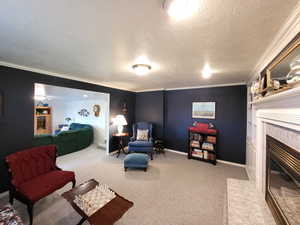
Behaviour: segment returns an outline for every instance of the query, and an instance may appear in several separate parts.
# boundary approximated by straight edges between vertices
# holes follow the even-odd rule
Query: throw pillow
[[[61,131],[68,131],[69,129],[69,127],[67,126],[63,126],[61,129]]]
[[[147,141],[148,139],[148,130],[144,130],[138,129],[137,132],[137,140],[140,141]]]

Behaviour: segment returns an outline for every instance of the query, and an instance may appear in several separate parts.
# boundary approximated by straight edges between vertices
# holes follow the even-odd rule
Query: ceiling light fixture
[[[165,0],[164,5],[163,7],[166,9],[169,15],[170,16],[176,20],[182,20],[192,16],[193,15],[199,10],[200,6],[200,0]]]
[[[207,64],[206,64],[203,69],[202,72],[202,77],[206,79],[210,78],[213,72],[209,65]]]
[[[88,95],[84,94],[83,96],[84,98],[88,98]]]
[[[136,64],[132,66],[132,68],[137,75],[145,75],[151,70],[151,66],[146,64]]]

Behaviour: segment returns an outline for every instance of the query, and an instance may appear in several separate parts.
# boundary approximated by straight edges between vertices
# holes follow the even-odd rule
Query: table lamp
[[[125,115],[118,115],[114,118],[113,119],[113,125],[114,125],[118,126],[118,134],[122,134],[123,130],[123,126],[128,124],[127,123],[127,122],[124,116]]]

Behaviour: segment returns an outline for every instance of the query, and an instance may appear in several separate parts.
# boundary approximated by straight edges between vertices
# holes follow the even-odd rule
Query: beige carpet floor
[[[115,225],[221,225],[223,222],[224,199],[226,194],[226,178],[247,179],[246,171],[242,168],[219,163],[215,166],[202,162],[194,160],[188,160],[185,156],[169,152],[165,154],[155,155],[154,160],[150,162],[149,168],[147,172],[136,170],[129,170],[124,173],[123,164],[123,154],[118,159],[114,156],[107,156],[104,151],[91,147],[90,148],[58,158],[58,163],[61,168],[75,171],[78,184],[89,179],[94,178],[99,181],[108,184],[111,188],[124,197],[134,202],[134,207],[129,210]],[[71,188],[71,184],[42,200],[35,205],[34,225],[75,225],[80,219],[80,217],[59,194]],[[28,218],[25,206],[16,200],[14,206],[26,223],[28,223]],[[8,197],[2,194],[0,200],[0,204],[6,204],[8,201]]]

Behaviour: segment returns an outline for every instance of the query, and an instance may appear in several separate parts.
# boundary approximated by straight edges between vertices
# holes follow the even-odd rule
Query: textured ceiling
[[[16,0],[2,0],[0,10],[0,60],[11,63],[67,75],[79,79],[128,90],[136,90],[184,87],[244,82],[249,78],[249,74],[266,48],[294,8],[299,0],[202,0],[199,14],[180,22],[174,22],[162,8],[162,0],[53,0],[49,1],[31,0],[24,1]],[[131,71],[131,67],[140,56],[147,56],[153,69],[147,76],[137,76]],[[201,77],[200,72],[207,62],[215,72],[211,78],[206,80]]]

